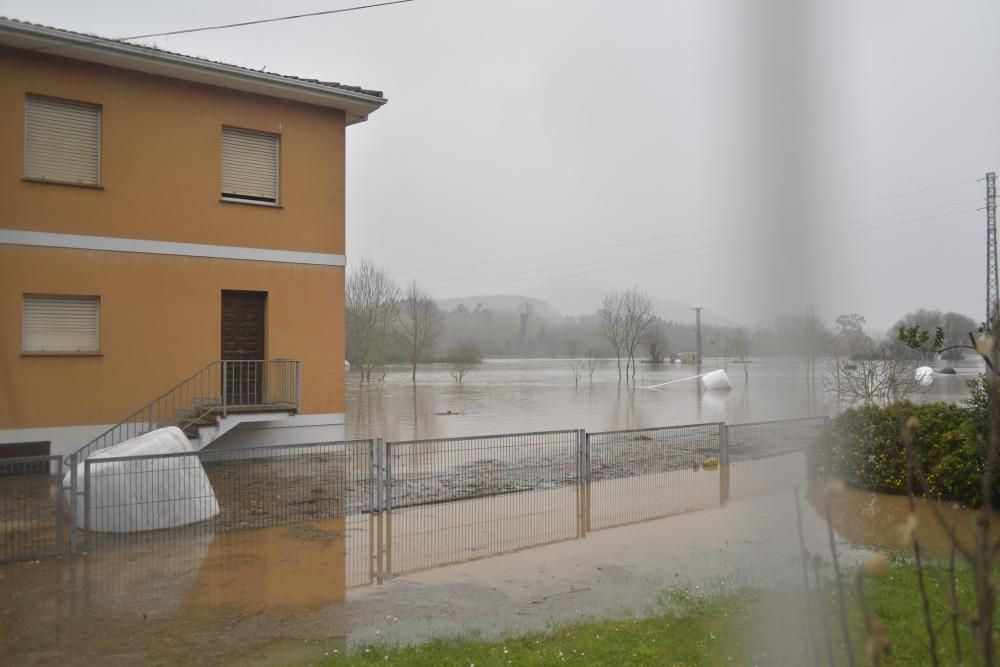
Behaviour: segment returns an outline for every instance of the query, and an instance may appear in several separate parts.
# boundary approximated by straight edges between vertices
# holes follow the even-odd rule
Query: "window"
[[[23,331],[22,350],[27,353],[69,354],[78,353],[99,353],[99,296],[24,295],[23,307]]]
[[[25,127],[25,178],[59,183],[100,186],[101,107],[97,106],[28,95],[26,102]]]
[[[222,131],[222,199],[229,200],[274,204],[278,202],[279,146],[279,136],[226,127]]]

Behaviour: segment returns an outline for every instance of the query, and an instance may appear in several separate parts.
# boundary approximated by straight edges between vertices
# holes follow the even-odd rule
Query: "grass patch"
[[[545,665],[741,665],[808,665],[802,596],[796,592],[763,593],[747,591],[718,597],[696,597],[681,591],[666,594],[662,611],[650,617],[575,623],[540,632],[497,640],[472,637],[434,640],[420,645],[397,647],[370,644],[316,664],[327,666],[389,664],[440,666]],[[884,623],[893,648],[892,656],[882,665],[924,665],[929,663],[915,569],[911,564],[899,560],[884,577],[866,579],[869,607]],[[817,640],[825,657],[824,629],[829,633],[837,664],[846,664],[844,644],[836,614],[836,591],[830,586],[818,597],[824,613],[813,616]],[[946,571],[928,577],[929,595],[936,624],[943,623],[949,612]],[[864,632],[853,584],[848,591],[849,618],[854,649],[859,664],[868,664],[864,659]],[[958,664],[950,627],[940,633],[939,650],[942,665]],[[957,576],[959,595],[966,610],[974,605],[970,572],[962,568]],[[965,664],[970,664],[972,641],[967,626],[960,633]]]

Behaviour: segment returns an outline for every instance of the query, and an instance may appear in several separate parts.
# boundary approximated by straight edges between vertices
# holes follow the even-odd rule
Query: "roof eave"
[[[60,30],[28,24],[2,21],[0,25],[0,45],[16,48],[38,50],[64,57],[249,93],[290,100],[345,111],[347,124],[363,122],[369,114],[381,107],[388,100],[384,98],[305,81],[297,81],[278,75],[248,70],[234,66],[181,55],[157,51],[123,42],[72,34]]]

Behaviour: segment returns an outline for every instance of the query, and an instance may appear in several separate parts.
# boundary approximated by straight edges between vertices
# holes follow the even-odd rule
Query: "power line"
[[[416,0],[392,0],[384,2],[375,3],[344,8],[327,10],[277,17],[198,27],[128,36],[109,40],[112,41],[126,41],[144,39],[227,29],[329,15],[344,13],[414,2]],[[53,45],[37,47],[31,50],[38,51],[106,42],[109,38],[95,38],[82,44],[74,41],[61,45]]]
[[[470,280],[480,280],[488,278],[499,278],[515,275],[533,274],[555,270],[563,270],[610,263],[646,259],[682,253],[744,244],[748,241],[730,241],[723,243],[691,248],[681,249],[616,258],[550,267],[544,267],[476,276],[437,279],[423,282],[425,286],[437,285],[445,287],[442,283],[460,282]],[[826,230],[869,223],[905,215],[910,215],[978,202],[980,200],[973,200],[947,204],[935,207],[924,208],[834,224],[816,228],[810,231],[822,232]]]
[[[218,30],[306,18],[336,14],[368,9],[413,2],[415,0],[392,0],[387,2],[376,3],[345,8],[321,11],[264,19],[246,21],[233,23],[199,27],[124,37],[123,40],[133,40]]]
[[[488,260],[466,264],[426,267],[393,271],[394,275],[465,268],[473,268],[489,264],[495,264],[546,258],[551,257],[648,243],[656,241],[677,238],[771,222],[777,222],[793,219],[789,217],[780,218],[776,217],[747,221],[712,227],[694,231],[650,237],[645,239],[546,253],[534,255]],[[960,182],[928,187],[922,189],[865,200],[844,203],[807,210],[798,215],[807,216],[828,211],[865,205],[939,190],[948,189],[977,182],[983,179],[973,179]]]
[[[606,267],[560,274],[534,276],[439,287],[438,290],[451,290],[484,287],[500,284],[515,283],[534,280],[564,278],[583,276],[598,272],[637,268],[671,262],[681,262],[702,259],[729,254],[735,251],[754,248],[750,246],[746,248],[736,248],[700,255],[695,255],[683,257],[669,257],[652,261],[626,265]],[[849,234],[872,231],[910,224],[945,218],[960,214],[976,212],[976,209],[965,209],[938,215],[896,222],[877,226],[855,229],[835,230],[829,233],[813,236],[806,236],[795,238],[780,238],[767,243],[760,244],[759,247],[774,247],[796,242],[820,239]],[[754,243],[754,241],[742,242],[745,243]],[[712,247],[700,248],[707,249]]]

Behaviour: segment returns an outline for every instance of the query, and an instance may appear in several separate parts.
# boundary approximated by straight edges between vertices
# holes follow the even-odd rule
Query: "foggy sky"
[[[829,321],[844,312],[861,312],[877,330],[917,307],[956,310],[982,320],[984,308],[984,252],[983,173],[1000,168],[1000,3],[984,0],[954,2],[841,0],[834,2],[598,2],[575,0],[418,0],[410,5],[146,41],[162,48],[282,73],[384,89],[390,103],[347,133],[347,257],[371,256],[405,281],[415,278],[440,297],[517,293],[546,298],[566,314],[593,306],[607,288],[639,285],[657,297],[703,306],[748,325],[814,303]],[[0,1],[0,15],[113,37],[350,6],[351,0],[134,3],[125,1],[53,2]],[[687,311],[661,315],[683,321]]]

